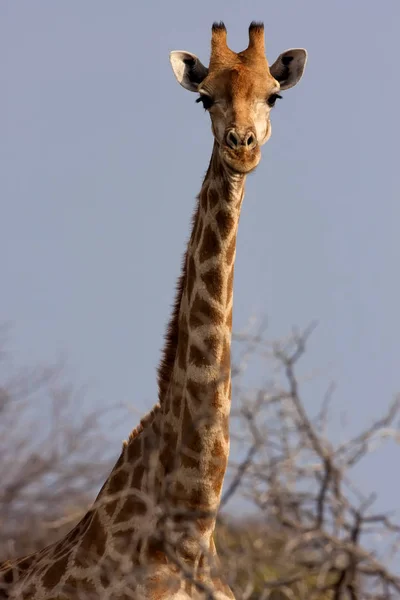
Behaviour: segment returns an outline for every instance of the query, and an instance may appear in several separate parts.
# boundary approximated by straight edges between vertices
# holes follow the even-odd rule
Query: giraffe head
[[[235,172],[244,173],[252,171],[260,161],[260,148],[269,138],[271,134],[270,112],[280,96],[279,92],[294,86],[302,77],[307,58],[306,49],[291,49],[282,53],[270,67],[265,56],[264,35],[264,25],[252,22],[249,28],[249,43],[246,50],[236,53],[227,47],[227,32],[223,23],[214,23],[212,29],[211,54],[208,69],[194,54],[184,51],[175,51],[170,54],[171,66],[178,81],[185,89],[200,94],[196,102],[201,102],[210,115],[213,133],[222,161]]]

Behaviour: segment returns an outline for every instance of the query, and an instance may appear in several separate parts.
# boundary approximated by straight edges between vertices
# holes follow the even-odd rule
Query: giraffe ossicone
[[[0,566],[0,599],[73,600],[80,598],[164,600],[190,600],[213,597],[217,600],[234,599],[231,589],[221,576],[213,535],[229,453],[229,418],[231,402],[231,375],[230,352],[232,325],[233,281],[237,233],[247,174],[255,169],[261,158],[261,147],[271,136],[271,111],[281,92],[294,86],[302,77],[307,57],[305,49],[286,50],[270,67],[265,56],[264,29],[261,23],[250,24],[248,49],[237,53],[228,48],[226,27],[221,23],[212,26],[210,62],[208,68],[192,53],[178,50],[170,54],[172,69],[179,83],[188,90],[199,94],[198,99],[210,115],[214,141],[211,159],[198,199],[190,238],[185,256],[158,374],[159,402],[131,434],[118,460],[92,507],[74,529],[58,542],[33,555]]]

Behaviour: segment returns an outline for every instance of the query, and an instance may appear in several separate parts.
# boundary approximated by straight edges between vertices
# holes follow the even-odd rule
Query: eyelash
[[[196,103],[202,103],[205,110],[209,110],[213,104],[213,101],[211,97],[207,95],[203,94],[204,95],[200,95],[200,97],[196,99]],[[274,107],[275,103],[277,99],[282,99],[282,96],[279,94],[273,94],[267,99],[267,103],[271,108]]]
[[[204,109],[207,110],[213,105],[213,101],[211,97],[207,95],[203,94],[204,95],[200,95],[200,97],[196,99],[196,103],[202,102]]]
[[[267,99],[267,103],[271,108],[274,106],[277,99],[282,99],[282,96],[278,94],[273,94]]]

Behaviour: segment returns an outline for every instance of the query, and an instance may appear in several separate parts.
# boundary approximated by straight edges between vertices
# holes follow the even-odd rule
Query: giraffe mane
[[[157,370],[159,394],[159,402],[162,407],[164,399],[169,387],[177,352],[179,332],[179,314],[187,273],[187,258],[188,248],[183,255],[181,273],[177,281],[175,292],[175,299],[172,306],[172,312],[164,338],[164,345],[160,362]],[[200,195],[198,195],[191,221],[191,226],[193,230],[195,224],[200,202]],[[213,152],[202,184],[208,179],[212,167],[214,152]]]
[[[181,274],[177,281],[175,293],[175,299],[172,308],[172,314],[170,318],[164,338],[165,341],[159,366],[157,372],[158,377],[159,397],[160,406],[162,405],[170,383],[173,369],[176,357],[176,353],[178,345],[179,329],[179,314],[187,272],[187,249],[183,256],[182,263]],[[191,221],[192,228],[194,227],[199,201],[198,195],[196,206]]]
[[[158,413],[160,409],[160,404],[157,403],[140,421],[138,425],[130,432],[128,439],[123,441],[123,448],[124,448],[135,439],[143,430],[147,425],[151,424],[155,417]]]

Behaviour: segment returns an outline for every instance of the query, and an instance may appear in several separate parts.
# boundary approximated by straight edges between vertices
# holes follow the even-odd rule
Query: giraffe
[[[63,539],[35,554],[0,566],[0,599],[73,600],[80,598],[164,600],[233,599],[233,594],[218,572],[218,558],[213,536],[229,452],[229,419],[231,400],[230,348],[232,325],[233,281],[237,234],[246,178],[259,164],[262,146],[271,136],[270,113],[282,91],[294,86],[302,76],[308,55],[304,49],[288,49],[269,67],[265,54],[263,23],[252,22],[249,28],[249,43],[246,50],[237,53],[228,48],[224,23],[213,23],[209,67],[204,66],[194,54],[184,51],[171,51],[170,62],[176,78],[182,87],[198,94],[197,100],[210,115],[214,141],[210,163],[201,188],[193,218],[191,235],[187,246],[158,374],[159,401],[132,432],[124,444],[119,458],[89,511]]]

